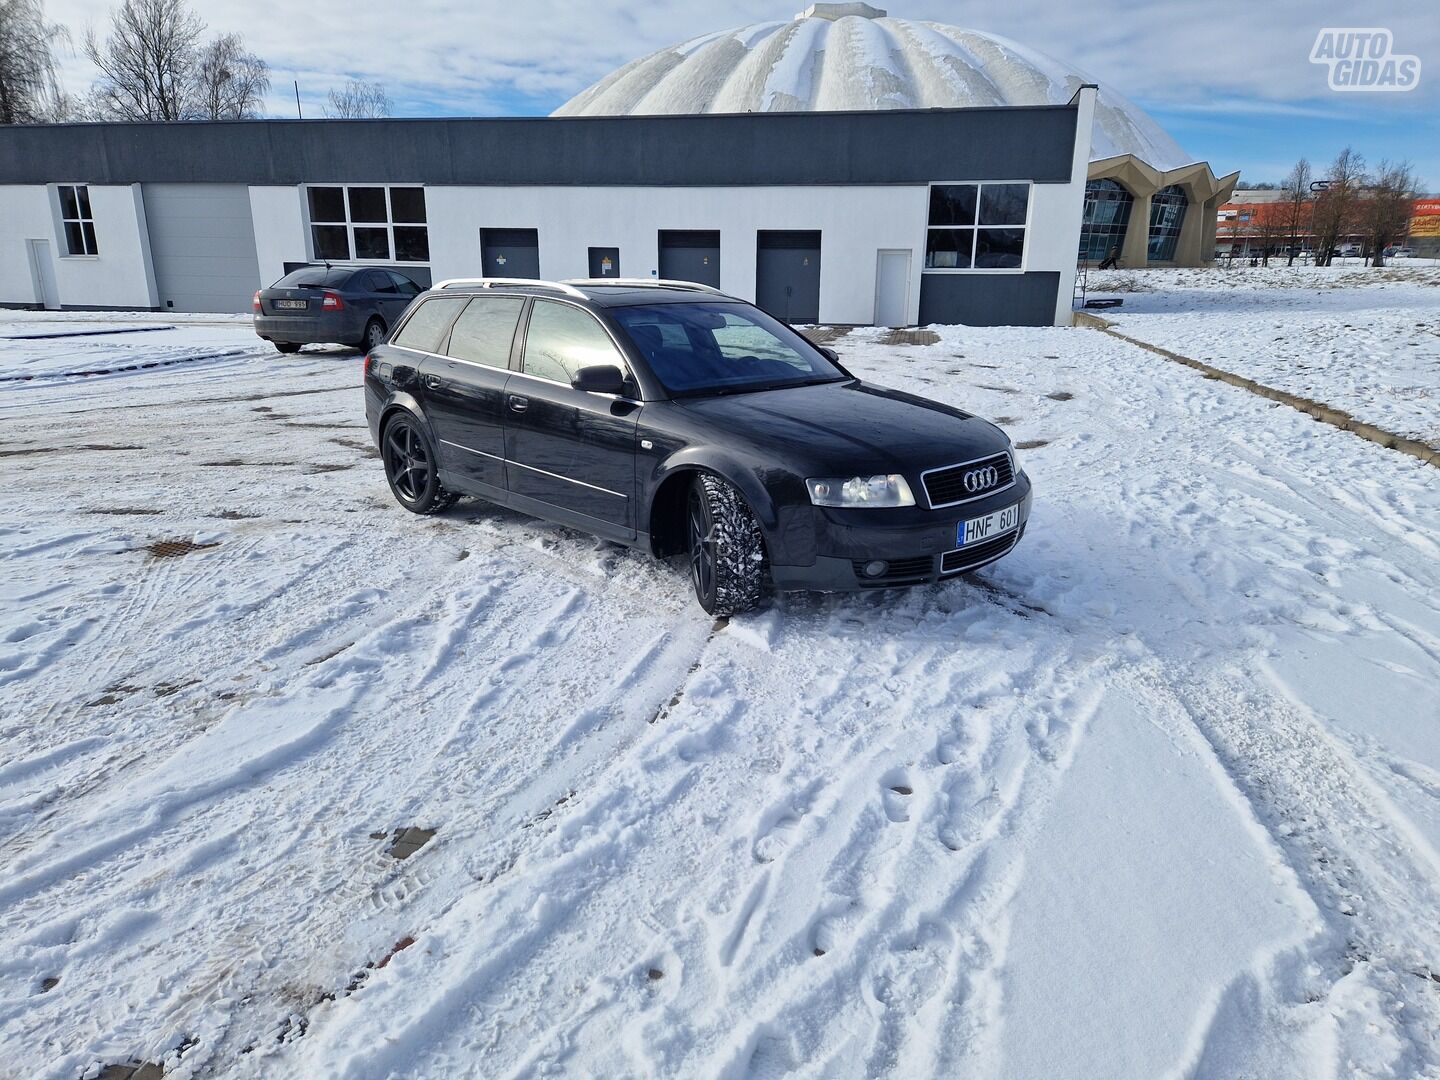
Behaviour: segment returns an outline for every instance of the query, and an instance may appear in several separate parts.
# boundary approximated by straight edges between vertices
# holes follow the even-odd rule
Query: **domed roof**
[[[573,116],[945,108],[1067,103],[1082,83],[1098,82],[1072,66],[996,35],[934,23],[896,19],[864,3],[815,4],[789,22],[766,22],[704,35],[633,61],[575,96],[553,115]],[[1100,84],[1092,142],[1092,160],[1130,154],[1162,172],[1194,162],[1151,117],[1121,95]]]

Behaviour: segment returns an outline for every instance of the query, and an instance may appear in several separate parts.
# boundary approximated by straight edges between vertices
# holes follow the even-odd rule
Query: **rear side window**
[[[625,371],[627,366],[611,339],[595,318],[582,309],[565,304],[535,300],[529,321],[524,352],[523,368],[526,373],[569,385],[576,371],[586,366],[613,365]]]
[[[524,301],[518,297],[478,297],[471,300],[452,328],[448,354],[453,357],[501,369],[507,368],[515,330]]]
[[[451,322],[465,302],[465,297],[440,297],[424,301],[415,309],[392,341],[396,345],[432,353],[437,352]]]
[[[414,282],[408,278],[394,272],[386,271],[389,277],[403,295],[412,296],[416,295],[423,290]]]
[[[320,267],[303,267],[284,276],[271,287],[296,287],[311,286],[337,288],[346,284],[354,273],[352,269],[344,269]]]

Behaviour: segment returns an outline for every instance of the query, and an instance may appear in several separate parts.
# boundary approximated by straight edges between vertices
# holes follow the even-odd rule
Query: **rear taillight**
[[[330,291],[323,292],[322,309],[330,311],[342,310],[345,306],[341,296],[337,293]]]
[[[362,379],[362,384],[367,381],[371,364],[371,358],[368,354],[363,358]]]
[[[261,297],[261,293],[257,290],[254,294],[252,301],[252,307],[255,312],[262,312]]]

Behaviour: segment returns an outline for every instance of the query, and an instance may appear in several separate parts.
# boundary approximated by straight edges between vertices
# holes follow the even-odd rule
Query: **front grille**
[[[861,585],[872,585],[877,586],[893,584],[899,581],[923,578],[934,572],[934,556],[929,555],[919,557],[897,560],[890,560],[885,574],[875,578],[867,577],[862,570],[870,560],[866,559],[853,560],[854,572]]]
[[[983,458],[927,472],[922,478],[930,506],[936,508],[981,498],[1009,487],[1014,483],[1013,465],[1007,451]],[[995,481],[975,491],[966,490],[964,476],[974,470],[982,470],[993,466],[995,470]]]
[[[1021,529],[984,542],[945,553],[942,557],[941,569],[943,573],[952,573],[975,567],[994,560],[1004,555],[1017,543],[1025,530]]]

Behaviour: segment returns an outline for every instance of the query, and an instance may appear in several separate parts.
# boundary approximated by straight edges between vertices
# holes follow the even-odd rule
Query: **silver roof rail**
[[[584,293],[567,283],[537,279],[489,277],[487,278],[460,278],[446,279],[431,286],[432,290],[443,290],[455,287],[483,288],[526,287],[555,290],[582,299],[588,299]]]
[[[595,278],[565,279],[565,284],[594,286],[605,285],[618,285],[632,287],[680,288],[701,290],[721,295],[728,295],[718,288],[703,283],[673,279],[644,278],[603,277]]]

